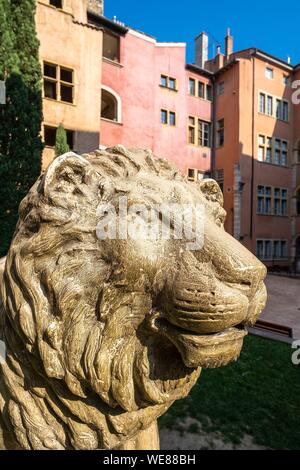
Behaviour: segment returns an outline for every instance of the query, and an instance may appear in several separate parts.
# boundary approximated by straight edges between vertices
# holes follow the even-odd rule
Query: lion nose
[[[229,282],[245,284],[251,287],[256,287],[265,279],[267,272],[266,267],[245,247],[235,239],[224,231],[209,233],[205,240],[205,251],[210,254],[212,261],[220,275]]]

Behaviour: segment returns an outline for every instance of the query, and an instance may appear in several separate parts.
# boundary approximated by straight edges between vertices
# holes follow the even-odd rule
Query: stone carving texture
[[[264,307],[267,293],[263,282],[266,272],[265,267],[237,241],[224,231],[223,195],[215,181],[209,180],[193,183],[188,182],[170,162],[157,158],[149,151],[130,151],[121,146],[80,156],[70,153],[56,159],[39,179],[20,205],[19,220],[11,247],[1,273],[0,337],[6,344],[7,352],[6,361],[0,365],[0,446],[7,448],[43,449],[154,449],[158,447],[156,420],[178,399],[186,397],[198,378],[202,367],[218,367],[238,358],[245,333],[244,326],[253,324]],[[161,203],[203,203],[205,207],[205,230],[204,247],[197,251],[185,250],[185,240],[159,240],[155,241],[113,240],[100,241],[96,236],[97,206],[106,201],[116,205],[120,195],[126,195],[130,203],[144,203],[149,206]]]

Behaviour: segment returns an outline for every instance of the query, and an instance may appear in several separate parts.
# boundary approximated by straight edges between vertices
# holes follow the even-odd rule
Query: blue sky
[[[185,0],[152,0],[148,1],[128,0],[105,0],[105,16],[112,19],[114,15],[127,25],[145,32],[156,37],[160,41],[170,41],[187,42],[187,62],[193,62],[194,57],[193,44],[195,36],[202,31],[206,31],[209,35],[210,45],[210,55],[217,42],[222,44],[222,49],[227,26],[230,27],[235,42],[234,49],[238,50],[253,46],[257,47],[284,60],[290,55],[292,64],[300,64],[300,0],[281,1],[275,0],[253,0],[249,2],[234,0]]]

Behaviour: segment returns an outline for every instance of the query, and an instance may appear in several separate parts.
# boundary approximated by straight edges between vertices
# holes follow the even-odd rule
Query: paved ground
[[[296,339],[300,339],[300,279],[296,279],[287,277],[272,275],[268,275],[266,282],[268,293],[268,300],[266,308],[260,318],[263,320],[272,321],[276,323],[291,327],[293,328],[293,337]]]

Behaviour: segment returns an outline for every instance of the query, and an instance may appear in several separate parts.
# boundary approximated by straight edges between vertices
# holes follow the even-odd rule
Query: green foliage
[[[7,101],[5,105],[0,105],[0,256],[6,255],[15,227],[18,216],[18,207],[21,201],[40,174],[42,146],[40,131],[42,119],[41,73],[38,55],[39,44],[36,36],[34,15],[36,4],[35,0],[0,0],[0,79],[6,79],[6,89]]]
[[[67,139],[67,135],[65,130],[63,124],[60,124],[57,129],[56,133],[55,150],[55,156],[57,157],[61,155],[70,151],[69,144],[68,146]]]
[[[260,445],[275,449],[300,449],[300,417],[299,413],[300,389],[300,366],[293,365],[291,359],[292,350],[290,345],[249,335],[245,340],[245,344],[240,358],[237,362],[215,370],[204,370],[188,398],[177,402],[171,407],[167,414],[160,419],[160,426],[177,430],[184,418],[190,416],[198,420],[206,433],[218,431],[223,435],[224,440],[239,443],[245,434],[253,436],[255,442]]]

